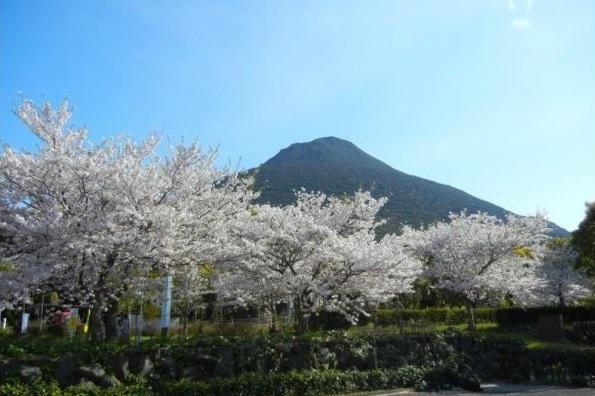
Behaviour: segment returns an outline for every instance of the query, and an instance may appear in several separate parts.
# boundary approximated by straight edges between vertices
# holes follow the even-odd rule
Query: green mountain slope
[[[371,190],[374,196],[385,196],[390,199],[378,215],[388,221],[380,232],[398,231],[402,223],[417,226],[430,223],[447,218],[449,212],[459,212],[463,210],[470,212],[480,211],[501,217],[510,212],[489,202],[479,199],[461,190],[442,184],[400,172],[366,153],[350,142],[334,137],[325,137],[306,143],[296,143],[286,148],[257,168],[248,171],[255,176],[255,189],[261,192],[260,202],[266,202],[276,205],[283,205],[292,202],[294,197],[293,190],[303,187],[309,191],[321,191],[333,195],[351,194],[359,188]],[[553,235],[567,235],[567,231],[552,223]]]

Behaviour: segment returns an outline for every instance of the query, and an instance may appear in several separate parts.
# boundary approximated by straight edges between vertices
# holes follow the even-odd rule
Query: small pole
[[[141,348],[140,347],[141,334],[142,330],[142,326],[143,306],[143,301],[141,300],[138,314],[136,317],[136,325],[135,344],[137,349]]]
[[[43,320],[44,306],[44,302],[45,294],[42,294],[42,298],[40,310],[39,317],[40,322],[39,323],[39,330],[40,336],[42,331],[43,325]]]

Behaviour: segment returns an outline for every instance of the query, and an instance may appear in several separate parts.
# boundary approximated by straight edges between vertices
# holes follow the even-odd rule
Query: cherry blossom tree
[[[541,263],[535,269],[535,279],[532,289],[537,301],[541,304],[549,305],[554,304],[562,307],[579,299],[589,297],[592,293],[591,286],[585,274],[576,268],[579,255],[575,249],[563,240],[554,240],[549,242]]]
[[[293,306],[299,331],[307,330],[309,315],[322,309],[340,312],[350,321],[356,322],[360,314],[367,314],[364,308],[365,303],[382,301],[409,290],[412,282],[421,270],[420,264],[406,256],[390,236],[377,242],[374,231],[380,223],[375,220],[375,216],[386,200],[373,198],[369,192],[357,192],[351,197],[329,197],[321,193],[308,193],[301,191],[296,194],[296,204],[280,207],[264,205],[245,214],[246,220],[241,222],[243,227],[237,230],[238,249],[247,253],[245,257],[225,269],[219,276],[219,291],[222,298],[236,298],[245,302],[262,302],[272,310],[276,304],[285,303]]]
[[[173,293],[173,307],[178,314],[183,324],[183,331],[186,336],[187,330],[188,319],[193,312],[206,306],[204,299],[205,294],[214,293],[210,280],[213,270],[213,266],[206,263],[190,263],[177,268],[174,278]]]
[[[105,140],[97,144],[90,142],[85,129],[72,129],[67,125],[71,112],[66,102],[56,110],[48,104],[39,107],[25,100],[16,110],[16,114],[41,141],[39,151],[31,153],[5,147],[0,157],[0,261],[13,264],[17,272],[34,274],[24,289],[27,293],[35,288],[57,290],[61,298],[92,307],[93,338],[104,338],[106,326],[101,316],[105,310],[115,314],[119,297],[150,272],[175,273],[176,269],[192,262],[217,261],[227,242],[227,228],[235,226],[236,214],[245,211],[254,195],[249,188],[251,180],[239,178],[234,172],[215,166],[216,150],[204,152],[196,144],[171,147],[168,155],[157,155],[158,138],[151,136],[139,142],[123,137]]]
[[[433,280],[438,288],[456,293],[462,297],[468,310],[469,326],[472,330],[475,326],[473,312],[474,305],[492,295],[494,290],[521,298],[524,294],[524,290],[532,284],[518,284],[531,279],[532,266],[536,265],[542,253],[544,243],[547,239],[547,222],[542,216],[524,217],[509,215],[503,220],[485,213],[469,214],[464,212],[459,214],[450,214],[448,222],[440,222],[418,231],[406,226],[402,237],[407,250],[425,262],[425,276]]]
[[[28,288],[28,282],[25,281],[25,274],[16,271],[16,267],[10,263],[0,263],[0,315],[6,309],[12,309],[16,306],[22,303],[30,303],[30,294]],[[26,274],[30,276],[35,274]]]

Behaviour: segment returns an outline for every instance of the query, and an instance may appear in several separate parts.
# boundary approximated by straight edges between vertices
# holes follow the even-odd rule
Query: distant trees
[[[590,276],[595,276],[595,203],[587,203],[585,217],[579,226],[577,230],[572,233],[572,243],[578,251],[580,255],[580,266],[585,269]]]

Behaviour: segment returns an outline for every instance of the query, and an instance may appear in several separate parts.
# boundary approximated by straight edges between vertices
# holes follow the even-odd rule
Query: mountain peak
[[[287,165],[322,164],[342,164],[348,167],[389,167],[387,165],[366,153],[351,142],[337,137],[330,136],[315,139],[309,142],[292,144],[267,161],[263,166],[268,165]]]
[[[325,136],[327,137],[323,137],[317,138],[309,142],[305,143],[306,144],[327,143],[345,143],[352,144],[352,143],[344,139],[339,138],[334,136]]]
[[[386,224],[380,229],[380,233],[398,231],[404,223],[414,226],[427,225],[440,220],[446,220],[450,212],[456,213],[465,210],[470,213],[483,212],[502,218],[509,212],[503,208],[473,196],[456,188],[400,172],[368,154],[349,141],[335,137],[323,137],[304,143],[295,143],[282,150],[255,170],[255,189],[261,192],[259,202],[277,205],[285,205],[293,202],[295,197],[293,191],[303,187],[309,191],[321,191],[331,195],[340,196],[344,194],[351,194],[359,189],[370,190],[375,197],[383,196],[390,198],[379,213],[379,217],[386,220]],[[551,223],[554,230],[553,235],[567,235],[567,231]]]

